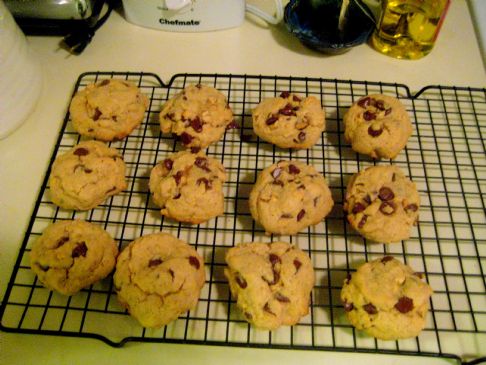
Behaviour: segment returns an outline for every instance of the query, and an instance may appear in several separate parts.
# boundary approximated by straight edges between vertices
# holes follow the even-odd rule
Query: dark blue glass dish
[[[351,0],[346,13],[346,20],[340,30],[338,24],[342,0],[292,0],[286,5],[284,19],[287,29],[301,41],[305,45],[310,48],[321,52],[333,54],[343,53],[353,47],[366,42],[376,26],[375,25],[371,11],[362,3],[358,4],[356,0]]]

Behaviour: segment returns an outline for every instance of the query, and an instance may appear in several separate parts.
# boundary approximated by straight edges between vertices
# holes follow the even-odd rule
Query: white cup
[[[40,66],[30,49],[25,37],[2,0],[0,0],[0,139],[4,138],[11,133],[23,123],[32,111],[40,95],[42,83],[42,78]]]

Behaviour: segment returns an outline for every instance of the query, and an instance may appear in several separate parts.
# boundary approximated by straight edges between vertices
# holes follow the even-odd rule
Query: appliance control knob
[[[169,10],[179,10],[191,4],[191,0],[165,0],[166,5]]]

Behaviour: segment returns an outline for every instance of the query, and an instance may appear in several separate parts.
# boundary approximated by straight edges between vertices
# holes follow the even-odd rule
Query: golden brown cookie
[[[226,257],[227,267],[224,272],[229,282],[231,292],[248,322],[259,328],[273,330],[283,325],[294,325],[309,312],[310,296],[315,280],[313,267],[308,255],[293,245],[283,242],[276,242],[272,243],[242,243],[228,250]]]
[[[282,92],[279,97],[265,99],[252,111],[254,133],[264,140],[283,148],[303,149],[312,147],[321,137],[322,133],[325,129],[325,111],[316,97],[310,96],[303,98],[295,94],[287,92]]]
[[[408,266],[390,256],[385,257],[363,264],[358,270],[345,280],[341,293],[341,299],[343,303],[346,316],[353,326],[360,330],[364,330],[368,334],[379,339],[390,340],[409,338],[418,336],[424,327],[429,306],[429,299],[432,294],[432,290],[429,285],[421,280],[421,275],[416,273]]]
[[[77,92],[73,98],[70,105],[70,113],[74,129],[80,134],[84,136],[104,141],[109,141],[123,139],[133,131],[143,120],[148,104],[148,99],[146,95],[142,94],[139,88],[129,81],[117,79],[107,79],[89,85],[85,88]]]
[[[385,166],[372,166],[354,175],[351,179],[347,188],[344,209],[347,213],[348,222],[364,237],[373,241],[387,243],[408,239],[412,226],[416,224],[418,219],[420,203],[420,197],[414,183],[408,179],[397,166],[389,165]]]
[[[371,94],[360,99],[351,106],[344,116],[344,136],[346,141],[351,144],[352,149],[357,152],[371,156],[373,158],[385,158],[394,159],[398,154],[406,145],[412,133],[412,126],[409,115],[401,102],[397,99],[388,95],[376,94]]]
[[[163,233],[154,233],[139,238],[132,242],[121,252],[117,261],[114,282],[118,300],[143,327],[161,327],[175,320],[182,314],[195,307],[198,301],[201,289],[205,282],[204,262],[200,255],[187,243],[169,234]]]
[[[32,269],[37,275],[40,282],[50,289],[65,295],[72,295],[108,276],[114,268],[118,250],[114,239],[103,229],[95,224],[79,220],[68,220],[56,222],[48,226],[34,243],[30,255],[30,264]]]

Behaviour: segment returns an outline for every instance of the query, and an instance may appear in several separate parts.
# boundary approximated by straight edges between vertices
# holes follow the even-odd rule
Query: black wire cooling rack
[[[156,74],[91,72],[80,75],[75,91],[94,81],[109,78],[127,79],[137,84],[150,99],[149,109],[141,126],[125,139],[110,144],[120,150],[127,165],[128,189],[91,211],[76,212],[59,209],[50,202],[48,179],[50,167],[56,156],[79,142],[80,136],[73,130],[68,114],[65,119],[1,307],[1,330],[15,332],[97,338],[113,346],[120,346],[129,341],[163,342],[399,354],[446,357],[470,364],[486,360],[486,100],[486,89],[429,86],[412,96],[406,85],[396,84],[310,78],[207,74],[179,74],[164,84]],[[30,245],[52,221],[79,218],[100,224],[119,242],[120,248],[139,236],[162,230],[171,233],[192,244],[205,257],[207,277],[197,308],[162,329],[143,329],[119,306],[110,277],[71,297],[62,296],[43,288],[29,268]],[[239,242],[270,241],[278,238],[265,236],[263,229],[251,219],[248,207],[248,195],[259,170],[281,159],[294,159],[313,165],[326,176],[336,205],[325,221],[292,237],[279,237],[297,245],[310,254],[316,274],[310,313],[297,325],[270,332],[255,329],[248,324],[236,307],[223,274],[225,251]],[[195,82],[214,86],[227,96],[240,128],[228,130],[220,142],[208,148],[207,154],[221,161],[227,170],[228,180],[225,186],[225,213],[205,224],[192,226],[164,219],[151,201],[148,185],[150,169],[160,160],[180,147],[172,136],[160,135],[158,114],[162,104],[186,86]],[[385,255],[394,255],[424,275],[434,290],[426,328],[417,338],[397,341],[379,341],[355,331],[345,319],[339,294],[344,278],[361,263]],[[391,163],[400,166],[417,185],[422,199],[419,224],[408,241],[388,245],[368,243],[347,225],[342,209],[347,182],[352,174],[370,165]],[[414,132],[405,150],[393,161],[374,161],[353,152],[343,138],[342,116],[352,102],[368,93],[383,93],[398,97],[406,107],[414,123]],[[312,149],[297,151],[280,149],[257,138],[252,132],[251,111],[262,99],[278,95],[283,91],[316,96],[326,108],[327,128],[321,140]]]

